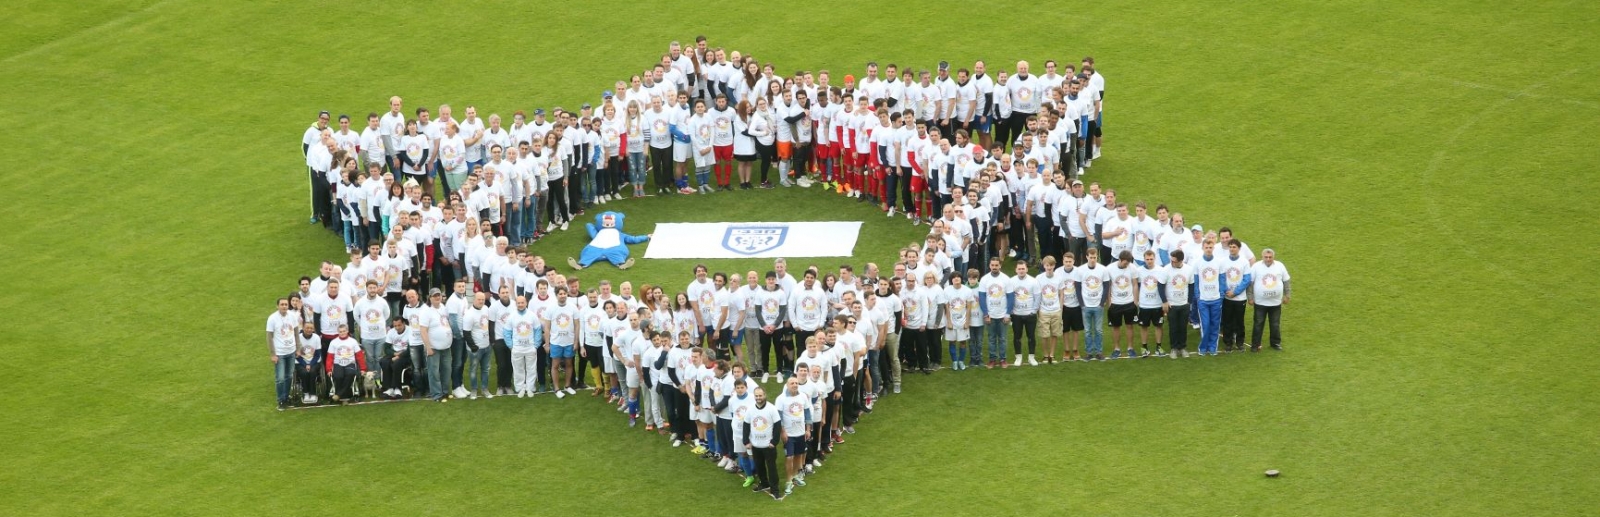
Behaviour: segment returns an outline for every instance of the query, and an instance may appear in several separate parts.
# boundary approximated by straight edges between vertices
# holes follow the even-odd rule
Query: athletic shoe
[[[696,445],[690,449],[690,453],[696,454],[703,455],[709,452],[707,448],[703,445]]]
[[[1279,344],[1273,344],[1275,345],[1270,345],[1270,348],[1275,351],[1282,351],[1283,349],[1281,345]]]
[[[1027,361],[1030,366],[1038,366],[1039,363],[1036,360],[1034,356],[1030,354],[1027,358]]]
[[[1122,352],[1120,348],[1119,348],[1115,350],[1111,356],[1111,359],[1120,359],[1122,354]]]
[[[1020,367],[1022,365],[1024,358],[1024,357],[1020,354],[1016,356],[1014,363],[1012,366],[1016,366]]]
[[[452,397],[457,398],[466,398],[471,394],[463,387],[456,387],[452,392]]]
[[[784,491],[784,495],[789,495],[793,493],[795,486],[795,482],[792,480],[788,482]]]
[[[545,233],[549,233],[554,231],[556,227],[556,225],[552,222],[547,225],[547,226],[545,230]]]
[[[761,377],[761,378],[760,382],[764,384],[768,382],[770,378],[770,374],[764,372]]]
[[[671,446],[675,448],[680,447],[683,443],[681,439],[675,438],[671,441]]]
[[[566,392],[564,391],[556,391],[556,395],[558,399],[562,399],[566,396]]]
[[[806,482],[804,480],[804,476],[803,475],[795,477],[792,484],[802,487],[806,486]]]
[[[892,390],[894,394],[900,394],[901,392],[901,387],[899,384],[895,384]]]
[[[569,223],[567,221],[563,221],[559,228],[563,231],[567,231],[569,227]]]
[[[571,395],[575,395],[576,391],[573,387],[569,386],[565,390],[567,394]]]
[[[887,209],[886,217],[893,217],[895,214],[895,208],[891,207]]]
[[[475,392],[469,392],[469,397],[468,395],[469,400],[475,400],[478,398],[478,394]]]
[[[281,400],[277,402],[276,411],[284,411],[287,406],[287,400]]]
[[[1092,158],[1093,159],[1097,159],[1101,158],[1101,153],[1099,148],[1096,148],[1093,153]]]
[[[745,476],[742,487],[750,487],[754,484],[756,480],[754,476]],[[754,491],[759,491],[759,486],[758,488]]]
[[[843,428],[845,433],[850,434],[855,434],[856,432],[853,427],[854,426],[847,426]]]

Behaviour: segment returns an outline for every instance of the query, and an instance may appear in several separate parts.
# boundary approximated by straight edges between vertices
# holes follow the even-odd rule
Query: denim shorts
[[[551,345],[550,353],[551,359],[572,359],[575,355],[575,347],[572,345]]]

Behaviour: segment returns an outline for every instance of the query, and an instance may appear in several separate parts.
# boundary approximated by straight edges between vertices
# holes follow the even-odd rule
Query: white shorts
[[[614,359],[608,357],[603,360],[603,372],[607,374],[613,374],[617,373],[617,369],[616,362]]]
[[[636,389],[640,387],[641,380],[639,372],[636,368],[627,368],[625,378],[626,387],[630,389]]]
[[[964,341],[968,340],[970,336],[969,331],[969,327],[963,326],[956,326],[958,327],[945,328],[943,335],[944,339],[948,341]]]
[[[709,409],[703,409],[698,411],[695,411],[693,417],[694,421],[701,423],[710,424],[715,422],[715,413]]]
[[[691,153],[690,146],[688,143],[674,142],[673,147],[673,160],[678,163],[683,163],[688,161]]]

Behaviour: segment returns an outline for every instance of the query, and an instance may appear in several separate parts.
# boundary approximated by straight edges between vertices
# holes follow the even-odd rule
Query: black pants
[[[1012,333],[1011,331],[1013,353],[1020,356],[1022,352],[1021,342],[1024,333],[1026,334],[1027,344],[1027,353],[1032,356],[1036,350],[1036,326],[1037,314],[1031,314],[1027,315],[1011,315]]]
[[[761,183],[768,183],[768,177],[770,168],[772,164],[776,159],[776,148],[775,144],[762,145],[764,144],[756,143],[760,164],[760,179]]]
[[[859,394],[861,387],[861,374],[849,376],[844,377],[843,384],[843,394],[841,398],[842,406],[842,417],[843,425],[848,426],[852,426],[855,424],[857,415],[860,410],[860,399]]]
[[[556,225],[570,220],[568,200],[568,187],[559,183],[559,181],[567,181],[569,185],[576,184],[573,180],[572,175],[568,174],[564,180],[557,180],[550,185],[547,197],[545,222]]]
[[[1244,326],[1245,304],[1243,300],[1237,301],[1224,299],[1222,309],[1221,336],[1221,343],[1227,346],[1234,347],[1243,345],[1245,328]]]
[[[1068,237],[1068,243],[1069,249],[1074,255],[1074,266],[1081,266],[1086,263],[1086,254],[1088,243],[1087,237]]]
[[[313,215],[326,227],[332,227],[333,221],[333,209],[330,185],[327,181],[325,172],[316,171],[308,168],[312,192]]]
[[[1037,255],[1030,255],[1036,260],[1041,260],[1046,256],[1054,256],[1053,243],[1054,234],[1049,217],[1043,217],[1031,216],[1037,249]]]
[[[793,156],[794,166],[792,170],[792,175],[799,177],[807,174],[813,156],[813,144],[800,144],[796,143],[794,147],[794,151]]]
[[[397,358],[393,355],[387,355],[379,360],[379,364],[382,374],[382,382],[385,389],[397,389],[401,387],[407,379],[404,374],[405,370],[410,369],[411,365],[409,354],[405,353],[400,353]]]
[[[778,454],[776,445],[768,447],[753,447],[749,450],[755,465],[756,475],[759,481],[757,488],[768,487],[780,496],[783,487],[778,485],[779,481],[777,466],[777,458]],[[775,441],[782,437],[774,436]]]
[[[579,387],[591,387],[598,386],[603,381],[599,378],[594,379],[594,384],[592,385],[585,381],[587,374],[591,368],[600,368],[603,376],[603,365],[604,359],[602,347],[584,345],[582,349],[586,352],[579,359],[577,368],[574,376]]]
[[[654,173],[655,183],[658,188],[662,188],[671,189],[676,188],[673,183],[672,160],[672,147],[661,148],[649,147],[649,159]]]
[[[510,390],[515,390],[514,381],[514,369],[511,363],[511,350],[503,340],[494,340],[492,346],[496,372],[496,384],[498,388]]]
[[[1264,324],[1270,322],[1270,345],[1276,347],[1281,344],[1281,331],[1280,326],[1281,306],[1264,306],[1257,304],[1254,310],[1254,318],[1251,345],[1260,348]]]
[[[922,348],[922,352],[929,368],[942,365],[942,341],[943,329],[928,328],[930,329],[924,329]]]
[[[926,364],[919,349],[923,346],[924,329],[904,328],[901,333],[901,343],[899,353],[902,364],[906,369],[926,369]]]
[[[776,348],[781,346],[781,340],[782,334],[781,330],[776,330],[770,334],[763,331],[757,331],[761,334],[759,338],[758,361],[754,360],[750,361],[750,366],[758,373],[764,373],[768,372],[769,362],[769,352],[774,351]],[[781,370],[782,360],[780,356],[779,362]]]
[[[906,213],[915,213],[917,207],[911,186],[911,180],[912,176],[918,174],[914,168],[907,166],[899,167],[900,173],[899,182],[901,191],[902,211]]]
[[[1027,118],[1034,115],[1033,113],[1014,112],[1006,119],[1006,129],[1007,137],[1003,145],[1011,146],[1023,133],[1026,129],[1026,122]]]
[[[618,195],[620,185],[627,182],[626,173],[626,159],[621,156],[611,156],[607,158],[605,168],[606,188],[602,193],[608,195]]]
[[[299,383],[304,394],[319,395],[317,388],[317,383],[321,376],[322,371],[321,363],[314,362],[306,367],[296,367],[296,379]]]
[[[791,328],[779,342],[779,356],[777,360],[779,371],[784,372],[793,372],[795,359],[805,347],[805,340],[815,335],[815,330],[809,331]]]
[[[353,386],[359,375],[359,370],[355,364],[344,366],[334,365],[332,371],[332,380],[334,384],[334,389],[337,395],[341,399],[348,399],[353,398],[352,391]]]
[[[586,201],[583,197],[583,178],[594,178],[594,172],[593,167],[589,165],[586,165],[574,168],[577,174],[567,174],[567,185],[566,200],[568,204],[568,220],[577,213],[586,208]]]
[[[733,424],[731,419],[726,418],[716,417],[714,426],[718,449],[723,456],[733,456]]]
[[[1168,341],[1171,351],[1186,350],[1188,341],[1188,331],[1187,324],[1190,307],[1186,304],[1170,306],[1166,318],[1168,322]]]

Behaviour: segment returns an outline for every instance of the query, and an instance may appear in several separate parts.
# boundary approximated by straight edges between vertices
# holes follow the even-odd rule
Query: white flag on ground
[[[845,257],[852,256],[862,222],[755,222],[737,223],[721,222],[717,223],[657,223],[644,257],[648,259],[677,259],[700,258],[721,259],[795,257]]]

